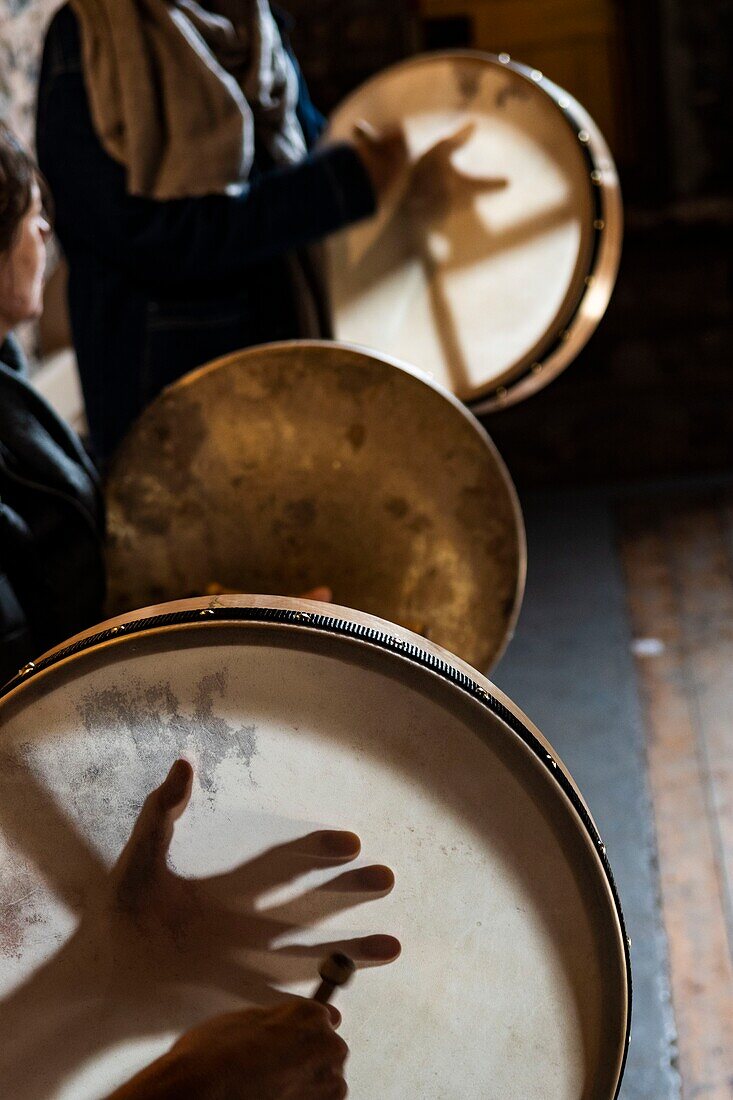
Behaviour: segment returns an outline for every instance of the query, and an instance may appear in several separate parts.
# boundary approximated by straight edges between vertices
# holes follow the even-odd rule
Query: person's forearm
[[[236,276],[252,265],[310,244],[374,211],[376,202],[370,178],[355,148],[344,144],[318,148],[297,164],[276,168],[254,179],[239,195],[211,195],[195,198],[159,201],[127,195],[124,169],[105,153],[94,133],[81,74],[66,74],[58,78],[44,101],[38,144],[40,165],[50,184],[57,207],[57,229],[65,249],[71,256],[81,249],[128,271],[135,280],[174,284]]]

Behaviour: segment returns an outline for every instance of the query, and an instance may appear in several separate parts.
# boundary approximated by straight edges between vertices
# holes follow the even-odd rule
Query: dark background
[[[371,74],[412,53],[434,48],[469,47],[502,52],[539,68],[582,101],[602,127],[617,159],[624,193],[626,225],[623,260],[614,297],[600,328],[577,360],[556,382],[524,403],[484,419],[519,485],[610,482],[726,471],[733,466],[733,387],[731,383],[731,229],[733,225],[733,152],[731,148],[733,0],[285,0],[294,19],[293,42],[317,103],[326,111]]]

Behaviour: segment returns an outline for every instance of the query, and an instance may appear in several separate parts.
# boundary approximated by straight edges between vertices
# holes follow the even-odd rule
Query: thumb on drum
[[[476,122],[469,120],[461,125],[449,135],[437,142],[434,148],[449,153],[457,150],[467,143],[474,133],[476,129]]]
[[[162,784],[149,794],[136,821],[131,835],[120,857],[118,867],[125,879],[129,877],[133,880],[165,858],[172,839],[174,823],[184,811],[190,798],[193,778],[193,769],[188,761],[180,759],[174,763]]]
[[[193,768],[187,760],[179,758],[171,767],[166,778],[157,790],[159,808],[166,812],[175,810],[175,817],[179,816],[185,809],[190,798],[193,776]]]

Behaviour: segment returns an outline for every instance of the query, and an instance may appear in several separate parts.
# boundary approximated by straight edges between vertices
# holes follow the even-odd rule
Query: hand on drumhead
[[[156,1041],[169,1034],[181,1034],[208,1018],[212,1023],[191,1033],[176,1050],[189,1067],[197,1043],[224,1037],[215,1018],[224,1011],[302,1004],[280,987],[300,981],[304,992],[313,994],[322,960],[338,950],[350,956],[358,967],[386,965],[399,955],[400,943],[384,933],[314,944],[313,925],[388,894],[395,883],[391,870],[380,865],[348,869],[360,852],[360,839],[352,832],[320,830],[265,851],[225,873],[204,878],[184,878],[168,862],[175,826],[191,799],[194,774],[190,763],[177,761],[161,785],[146,798],[119,858],[110,871],[96,850],[90,847],[84,875],[66,897],[79,919],[75,930],[62,946],[48,957],[5,1003],[7,1020],[0,1070],[2,1096],[36,1098],[39,1080],[28,1070],[43,1046],[43,1094],[56,1095],[76,1067],[137,1038]],[[339,1075],[326,1074],[310,1062],[313,1092],[304,1091],[297,1076],[274,1078],[281,1091],[259,1083],[249,1092],[224,1091],[224,1095],[267,1098],[343,1096]],[[295,1020],[293,1016],[250,1015],[248,1011],[238,1017],[240,1025],[274,1028],[274,1021]],[[129,1096],[170,1097],[222,1095],[177,1087],[175,1077],[170,1094],[154,1089]],[[337,1010],[316,1005],[304,1011],[337,1025]],[[298,889],[299,879],[319,871],[317,889]],[[208,818],[205,796],[194,829],[205,831]],[[199,853],[207,853],[207,836],[198,836]],[[266,904],[275,889],[280,903]],[[151,729],[151,754],[155,751],[155,732]],[[277,1054],[277,1063],[285,1066],[285,1054]]]
[[[456,129],[453,133],[438,141],[417,159],[411,170],[406,202],[409,212],[420,218],[438,218],[471,202],[480,195],[504,189],[508,183],[507,178],[490,175],[475,175],[456,166],[453,161],[454,154],[468,142],[475,132],[475,123],[469,121]]]
[[[198,879],[183,878],[169,866],[168,853],[176,821],[184,811],[192,794],[193,768],[183,759],[174,764],[164,782],[147,797],[129,839],[111,873],[106,901],[102,906],[107,961],[119,992],[130,998],[151,997],[156,987],[191,984],[212,987],[259,1005],[279,1003],[284,997],[275,984],[316,980],[320,961],[334,951],[344,951],[361,967],[384,965],[399,956],[400,942],[390,935],[378,934],[305,946],[297,943],[298,936],[318,922],[389,893],[395,884],[392,870],[379,864],[340,872],[321,885],[280,904],[262,908],[260,897],[315,870],[336,871],[360,855],[360,840],[352,832],[328,831],[313,833],[270,850],[224,874]]]
[[[352,141],[363,162],[372,182],[377,198],[381,202],[388,198],[401,182],[406,180],[409,161],[409,154],[404,129],[400,126],[391,126],[380,131],[362,119],[353,128]]]
[[[194,1028],[182,1036],[167,1054],[153,1063],[115,1093],[108,1100],[178,1100],[182,1097],[195,1097],[199,1100],[283,1100],[340,1100],[348,1094],[343,1068],[348,1052],[347,1044],[335,1033],[328,1009],[311,1001],[298,1001],[277,1008],[248,1010],[222,1015]]]

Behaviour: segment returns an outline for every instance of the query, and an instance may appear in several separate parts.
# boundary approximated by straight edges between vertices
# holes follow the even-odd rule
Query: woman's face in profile
[[[9,250],[0,256],[0,316],[9,328],[40,315],[42,310],[43,286],[46,258],[46,244],[51,231],[44,212],[39,187],[34,183],[30,205],[22,219]]]

